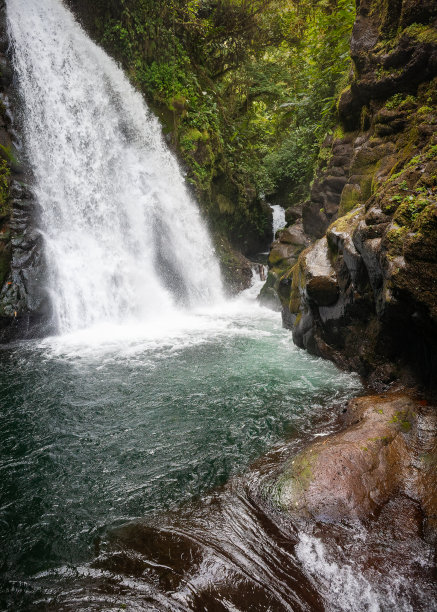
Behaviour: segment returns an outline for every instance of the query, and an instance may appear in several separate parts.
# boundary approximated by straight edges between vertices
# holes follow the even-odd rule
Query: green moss
[[[437,243],[437,202],[428,202],[426,206],[419,213],[414,220],[413,230],[420,234],[420,236],[430,241],[435,244]]]
[[[406,35],[413,39],[423,43],[432,43],[437,44],[437,31],[434,27],[427,25],[415,23],[409,26],[403,30],[402,35]]]
[[[410,414],[406,412],[400,411],[395,414],[389,422],[390,423],[398,425],[402,431],[406,433],[410,431],[412,427],[411,416]]]
[[[216,197],[217,202],[221,213],[231,213],[235,211],[235,205],[232,201],[222,194],[218,194]]]
[[[196,150],[198,142],[199,141],[203,140],[202,134],[198,129],[194,128],[190,128],[183,132],[182,132],[179,143],[182,150],[186,152],[192,151]]]
[[[346,185],[342,193],[338,213],[340,217],[341,217],[348,213],[356,207],[360,203],[365,202],[367,198],[363,197],[362,191],[360,187],[355,185]]]
[[[429,159],[433,159],[437,158],[437,145],[434,145],[430,146],[426,154],[426,158]]]
[[[306,286],[305,269],[305,258],[307,251],[307,249],[300,254],[297,262],[290,272],[292,279],[291,289],[290,294],[289,309],[292,314],[298,314],[301,306],[301,295]]]
[[[353,230],[356,226],[361,218],[361,214],[363,211],[363,207],[361,206],[344,215],[333,222],[327,232],[329,237],[330,228],[340,233],[347,233],[352,234]]]
[[[395,110],[393,109],[403,108],[412,105],[416,104],[416,98],[411,95],[406,95],[401,93],[397,93],[387,100],[385,104],[385,108],[389,110]],[[391,74],[390,70],[388,74]]]
[[[397,209],[393,217],[395,222],[400,226],[407,226],[411,228],[414,222],[422,211],[426,208],[429,202],[421,197],[418,198],[412,195],[405,197],[404,199]]]
[[[386,238],[389,244],[390,248],[390,255],[402,255],[403,253],[404,243],[409,231],[408,227],[400,227],[395,225],[392,229],[387,232]]]
[[[367,105],[362,108],[360,119],[360,126],[362,131],[367,131],[369,128],[371,124],[371,120],[372,116]]]
[[[344,129],[342,125],[337,125],[333,133],[334,138],[337,139],[341,139],[345,137],[345,133]]]
[[[318,458],[318,454],[309,449],[304,451],[293,458],[288,464],[283,474],[278,480],[274,497],[283,509],[289,509],[292,507],[298,507],[304,505],[304,497],[313,479],[314,473],[314,468]]]
[[[417,114],[419,115],[423,115],[434,112],[434,109],[428,106],[422,106],[417,110]]]

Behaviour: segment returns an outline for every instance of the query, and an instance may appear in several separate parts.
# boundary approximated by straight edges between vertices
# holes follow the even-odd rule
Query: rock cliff
[[[353,67],[349,85],[338,100],[339,127],[323,143],[321,162],[312,185],[310,199],[300,209],[288,211],[288,226],[273,243],[269,258],[270,274],[261,299],[272,299],[272,289],[281,301],[284,324],[292,330],[295,343],[314,354],[331,359],[342,367],[355,370],[374,383],[385,384],[400,378],[435,387],[437,377],[437,4],[431,0],[418,3],[412,0],[357,0],[357,16],[351,40]],[[305,240],[312,240],[312,245],[305,249]],[[299,236],[291,242],[285,235]]]
[[[39,336],[46,333],[50,318],[49,306],[42,282],[45,274],[41,234],[35,229],[38,212],[36,201],[27,185],[30,181],[30,174],[25,162],[20,134],[18,94],[16,90],[7,34],[5,3],[0,4],[0,343],[17,337],[24,338]]]

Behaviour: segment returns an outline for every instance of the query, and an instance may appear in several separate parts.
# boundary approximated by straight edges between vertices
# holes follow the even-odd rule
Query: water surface
[[[309,356],[293,345],[290,333],[281,328],[279,315],[258,307],[253,301],[244,298],[210,309],[155,322],[147,327],[102,327],[62,337],[1,347],[0,357],[1,379],[1,496],[0,523],[2,542],[2,561],[7,582],[24,581],[30,589],[36,573],[63,566],[75,567],[92,559],[98,539],[117,526],[175,509],[210,492],[247,468],[249,464],[280,439],[311,427],[312,420],[332,402],[341,402],[360,388],[358,377],[339,372],[332,364]]]

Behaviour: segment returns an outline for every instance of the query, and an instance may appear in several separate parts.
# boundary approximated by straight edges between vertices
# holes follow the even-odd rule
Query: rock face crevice
[[[273,289],[281,303],[284,324],[292,330],[296,344],[312,353],[332,360],[342,367],[355,370],[376,384],[386,384],[399,378],[431,387],[437,384],[437,30],[437,8],[434,2],[415,3],[408,0],[361,0],[357,5],[357,17],[351,43],[354,72],[350,84],[340,96],[338,106],[340,125],[323,143],[320,167],[313,183],[309,201],[302,204],[302,218],[290,214],[288,232],[301,223],[303,235],[314,243],[300,253],[295,249],[291,257],[277,263],[278,241],[273,244],[269,259],[270,271],[264,295]]]
[[[0,178],[1,185],[0,226],[0,342],[8,341],[16,338],[29,338],[43,336],[50,328],[51,319],[49,301],[44,289],[44,279],[46,272],[42,237],[38,229],[38,207],[30,187],[32,180],[30,168],[26,165],[23,142],[20,134],[19,115],[20,104],[15,81],[7,31],[5,2],[0,5]]]

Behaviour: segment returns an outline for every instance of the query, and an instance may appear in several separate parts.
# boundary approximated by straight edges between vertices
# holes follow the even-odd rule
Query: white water
[[[286,224],[285,217],[285,210],[279,205],[271,205],[273,216],[273,235],[274,239],[278,230],[283,228]]]
[[[307,571],[314,579],[319,591],[323,593],[329,602],[327,610],[340,610],[350,612],[359,612],[365,610],[369,612],[381,612],[378,600],[378,595],[367,580],[357,572],[357,568],[345,564],[341,566],[334,561],[329,559],[322,542],[313,536],[300,532],[299,537],[299,543],[296,549],[297,556]]]
[[[41,228],[44,237],[49,274],[48,282],[59,332],[64,333],[103,323],[143,323],[155,317],[173,316],[176,306],[194,306],[217,303],[222,293],[220,274],[209,237],[195,205],[187,192],[177,162],[164,144],[157,119],[149,112],[140,94],[136,92],[116,64],[89,39],[60,0],[7,0],[8,25],[23,104],[23,126],[29,161],[34,172],[36,195],[42,211]]]

